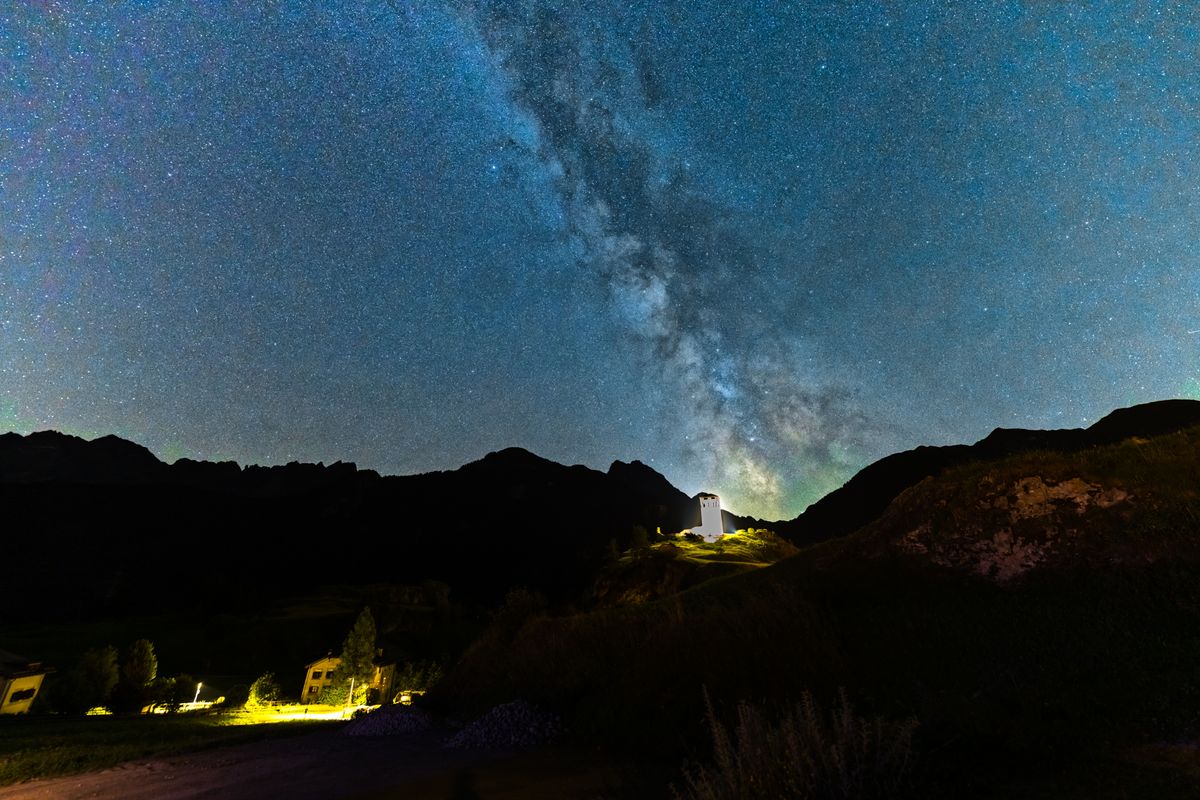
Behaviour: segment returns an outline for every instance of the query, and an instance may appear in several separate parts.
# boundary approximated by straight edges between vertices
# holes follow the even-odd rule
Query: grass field
[[[315,720],[278,722],[273,724],[247,724],[244,715],[183,716],[0,717],[0,786],[35,779],[73,774],[106,768],[130,760],[174,755],[211,747],[313,732],[341,724],[336,721]]]

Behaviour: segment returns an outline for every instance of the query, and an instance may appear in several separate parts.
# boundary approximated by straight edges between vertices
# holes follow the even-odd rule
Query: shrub
[[[264,706],[279,700],[281,696],[281,689],[273,673],[268,672],[258,678],[251,684],[245,705],[250,708],[254,708]]]
[[[754,800],[761,798],[811,798],[815,800],[870,800],[895,797],[902,791],[912,756],[912,738],[916,725],[915,719],[894,722],[857,716],[843,691],[832,713],[825,715],[808,693],[777,721],[770,721],[760,708],[744,702],[737,706],[737,725],[732,732],[717,720],[706,690],[707,718],[713,742],[713,765],[684,768],[685,794],[673,789],[676,800]]]
[[[333,684],[321,687],[317,696],[317,703],[323,705],[343,706],[349,704],[350,685],[348,681],[344,683],[339,680]],[[355,690],[356,696],[360,694],[357,684]]]

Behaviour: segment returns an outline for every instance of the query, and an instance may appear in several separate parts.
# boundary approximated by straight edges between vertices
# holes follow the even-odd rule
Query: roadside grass
[[[0,717],[0,786],[31,780],[75,774],[107,768],[131,760],[175,755],[220,746],[314,732],[341,724],[335,721],[297,721],[257,725],[237,724],[237,717],[215,714],[203,716]]]

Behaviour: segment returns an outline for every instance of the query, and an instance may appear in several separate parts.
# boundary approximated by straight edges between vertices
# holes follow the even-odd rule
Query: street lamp
[[[202,686],[202,682],[198,682],[196,691],[195,696],[193,701],[193,705],[197,703],[199,694]]]

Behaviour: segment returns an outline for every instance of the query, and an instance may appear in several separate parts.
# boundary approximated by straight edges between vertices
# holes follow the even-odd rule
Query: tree
[[[365,698],[368,685],[374,676],[376,652],[376,626],[369,607],[364,607],[344,641],[340,656],[341,662],[337,672],[339,683],[348,687],[353,679],[354,695],[353,701],[357,702],[361,698]]]
[[[128,684],[135,687],[143,687],[151,683],[157,676],[157,669],[158,663],[153,644],[149,640],[139,639],[132,644],[122,667],[122,674]]]
[[[251,684],[245,706],[249,708],[256,708],[268,705],[279,700],[281,696],[281,689],[273,672],[269,672],[262,675]]]
[[[104,647],[90,649],[85,652],[71,671],[66,674],[54,699],[59,710],[82,712],[93,707],[106,705],[119,679],[118,652],[114,646],[109,645]]]
[[[632,526],[631,543],[631,549],[636,550],[641,550],[649,547],[649,537],[646,527],[639,525]]]
[[[398,669],[395,675],[395,687],[402,692],[407,691],[426,692],[442,678],[442,666],[433,660],[429,662],[407,662]]]
[[[151,687],[157,676],[158,664],[153,645],[149,640],[139,639],[131,645],[122,664],[121,671],[121,679],[112,695],[110,706],[114,711],[136,711],[141,709],[153,698],[154,692]]]

